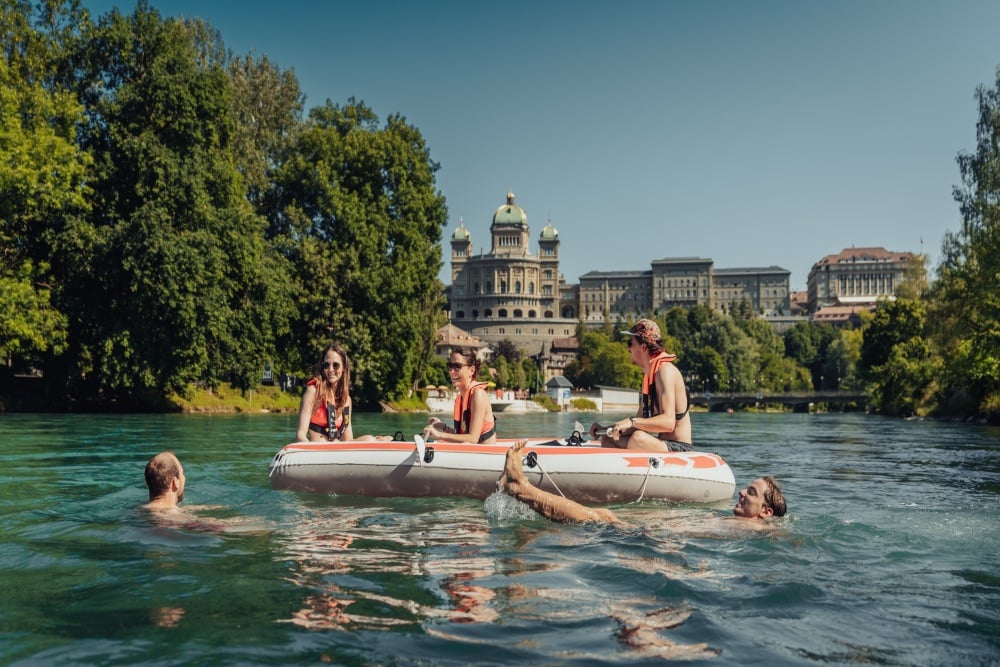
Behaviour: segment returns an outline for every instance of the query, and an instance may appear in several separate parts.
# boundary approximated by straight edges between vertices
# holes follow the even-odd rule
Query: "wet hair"
[[[176,478],[180,478],[181,472],[179,460],[172,452],[166,451],[155,455],[146,463],[144,474],[146,484],[149,490],[150,501],[169,491],[171,482]]]
[[[346,405],[349,397],[350,377],[350,360],[344,347],[338,342],[333,342],[326,346],[320,354],[315,367],[315,377],[317,381],[317,391],[313,406],[314,410],[325,402],[341,408]],[[334,352],[340,356],[343,366],[340,378],[335,385],[330,385],[322,369],[322,365],[329,352]]]
[[[473,379],[477,378],[480,372],[482,362],[478,357],[475,351],[471,349],[453,348],[449,354],[448,359],[450,360],[452,356],[457,355],[461,356],[466,364],[474,368]]]
[[[766,489],[763,495],[764,502],[772,509],[774,516],[780,517],[785,515],[787,510],[786,503],[781,490],[775,479],[769,476],[766,476],[762,478],[766,485]]]

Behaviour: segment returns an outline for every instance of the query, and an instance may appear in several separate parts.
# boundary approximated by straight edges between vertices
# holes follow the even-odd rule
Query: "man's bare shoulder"
[[[255,517],[217,517],[201,515],[197,512],[225,509],[221,506],[209,506],[205,505],[185,507],[176,506],[158,506],[148,503],[140,507],[148,513],[152,522],[159,527],[163,527],[201,532],[230,533],[262,533],[269,532],[270,528],[264,521]]]

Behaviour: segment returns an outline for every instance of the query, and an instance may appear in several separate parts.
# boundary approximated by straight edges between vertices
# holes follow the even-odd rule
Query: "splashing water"
[[[484,509],[486,517],[491,520],[503,521],[517,519],[527,519],[538,518],[537,514],[530,507],[502,491],[496,491],[484,501]]]

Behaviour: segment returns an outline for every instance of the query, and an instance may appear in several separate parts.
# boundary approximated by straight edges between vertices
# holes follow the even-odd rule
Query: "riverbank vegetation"
[[[74,0],[0,0],[0,324],[1,382],[34,375],[47,409],[160,409],[176,403],[195,410],[202,393],[261,408],[265,377],[305,377],[326,341],[344,340],[352,359],[352,393],[360,409],[412,400],[417,386],[447,383],[443,365],[434,356],[434,331],[445,322],[440,274],[447,202],[434,181],[437,167],[419,131],[398,114],[382,121],[362,101],[328,102],[308,110],[294,74],[263,57],[230,53],[213,27],[201,20],[164,17],[143,1],[129,15],[116,11],[94,18]],[[843,388],[867,392],[872,409],[889,414],[1000,415],[1000,157],[1000,76],[995,88],[978,90],[979,116],[976,152],[958,156],[961,181],[954,191],[964,222],[946,237],[936,279],[928,285],[921,262],[895,301],[883,303],[854,327],[842,329],[806,322],[779,336],[745,308],[726,316],[704,307],[655,313],[694,391],[769,391]],[[615,332],[628,323],[608,322],[603,330],[579,330],[580,356],[566,371],[576,386],[637,386],[640,377]],[[538,360],[500,345],[489,377],[500,386],[540,392]]]

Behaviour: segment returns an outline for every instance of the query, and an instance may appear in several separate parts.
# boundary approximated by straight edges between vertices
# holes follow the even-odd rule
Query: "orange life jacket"
[[[459,434],[468,434],[471,420],[471,405],[472,393],[475,391],[485,391],[487,383],[473,383],[465,393],[456,399],[453,412],[455,432]],[[486,440],[495,435],[495,420],[493,421],[484,421],[478,443],[482,443]]]
[[[644,374],[641,400],[642,416],[648,418],[660,414],[659,398],[656,389],[656,376],[663,364],[675,361],[677,357],[664,351],[651,359],[649,372]],[[686,416],[690,407],[690,398],[689,393],[685,384],[685,391],[688,400],[684,412],[675,415],[675,419],[678,421]]]
[[[339,418],[332,417],[336,412],[336,406],[330,404],[324,399],[314,410],[310,418],[309,430],[322,434],[330,440],[342,440],[350,419],[350,407],[344,407]],[[307,381],[307,386],[319,386],[319,382],[315,377]],[[331,429],[330,424],[331,418],[335,426]]]

